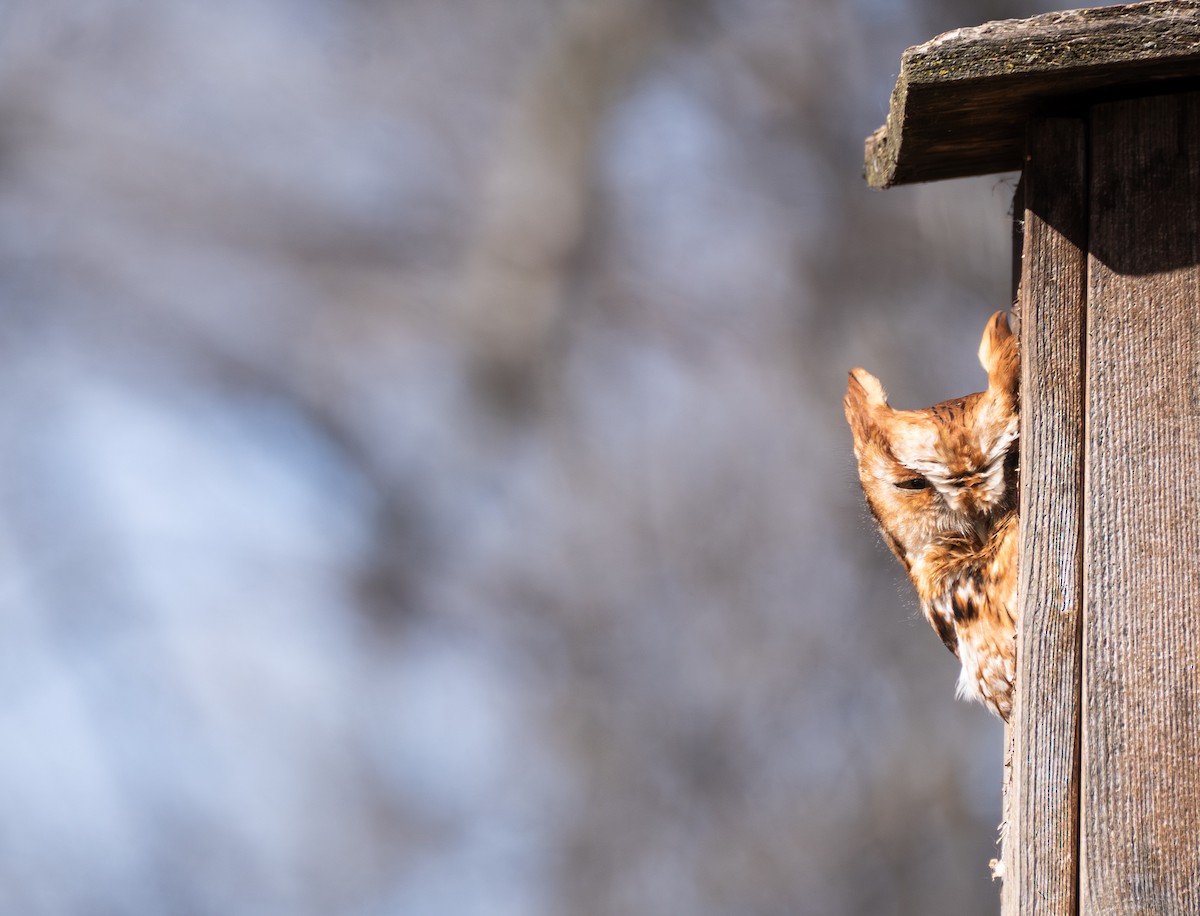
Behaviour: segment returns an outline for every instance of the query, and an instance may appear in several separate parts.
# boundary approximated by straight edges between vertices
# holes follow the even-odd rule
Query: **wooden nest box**
[[[1172,0],[1048,14],[951,32],[905,52],[886,124],[866,142],[866,178],[874,188],[1020,168],[1022,176],[1013,213],[1023,231],[1020,246],[1019,314],[1022,361],[1020,619],[1016,705],[1010,728],[1004,914],[1200,914],[1200,1]]]

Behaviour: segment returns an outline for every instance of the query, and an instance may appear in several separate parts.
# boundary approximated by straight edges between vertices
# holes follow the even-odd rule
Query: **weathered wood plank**
[[[1200,488],[1200,279],[1197,253],[1200,227],[1200,94],[1179,94],[1097,105],[1092,112],[1088,311],[1086,472],[1085,477],[1084,685],[1081,806],[1081,913],[1088,914],[1198,913],[1200,905]]]
[[[1082,612],[1083,363],[1086,275],[1087,175],[1085,123],[1079,119],[1034,120],[1029,126],[1024,174],[1024,232],[1019,306],[1022,363],[1020,545],[1018,672],[1011,771],[1016,795],[1009,800],[1005,890],[1001,913],[1072,916],[1076,913],[1079,767],[1080,631]]]
[[[1161,0],[1153,2],[1045,14],[1022,20],[1002,20],[949,32],[904,52],[886,124],[865,141],[865,172],[868,183],[875,188],[1021,168],[1026,122],[1034,115],[1064,111],[1064,107],[1102,92],[1150,91],[1149,84],[1200,77],[1200,0]]]
[[[996,861],[991,862],[994,878],[998,875],[1002,877],[1000,898],[1001,904],[1001,916],[1010,916],[1019,912],[1018,905],[1017,883],[1012,877],[1016,872],[1014,857],[1015,842],[1008,839],[1018,820],[1016,813],[1017,791],[1014,764],[1016,736],[1015,728],[1018,718],[1019,694],[1014,694],[1013,712],[1004,727],[1004,760],[1002,772],[1002,818],[1000,832],[1000,870],[995,869]],[[1011,218],[1012,240],[1011,260],[1012,274],[1011,300],[1014,304],[1010,316],[1010,327],[1021,339],[1020,300],[1022,285],[1025,215],[1024,208],[1025,180],[1023,175],[1014,192]],[[1020,612],[1018,607],[1017,619],[1019,624]]]

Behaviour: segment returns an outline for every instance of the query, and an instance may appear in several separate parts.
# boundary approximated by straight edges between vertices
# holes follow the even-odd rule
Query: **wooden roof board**
[[[1150,93],[1174,81],[1200,80],[1200,0],[1153,0],[1141,3],[1049,13],[1022,20],[1001,20],[949,32],[904,52],[886,123],[866,139],[864,176],[874,188],[1017,169],[1022,165],[1025,124],[1031,116],[1068,109],[1079,101],[1105,94]]]

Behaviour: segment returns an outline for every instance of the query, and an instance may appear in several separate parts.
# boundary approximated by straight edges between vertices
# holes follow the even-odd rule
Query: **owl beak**
[[[977,539],[982,544],[987,542],[989,534],[988,527],[982,518],[975,518],[972,522],[972,526]]]

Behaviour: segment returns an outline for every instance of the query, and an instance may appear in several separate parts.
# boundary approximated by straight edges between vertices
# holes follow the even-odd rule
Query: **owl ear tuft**
[[[861,406],[875,408],[888,406],[888,392],[883,390],[880,380],[864,369],[851,369],[850,374],[850,382],[846,386],[846,400],[859,402]]]
[[[847,390],[843,401],[846,417],[854,437],[856,455],[867,441],[879,436],[877,414],[881,411],[890,411],[885,390],[876,378],[861,368],[856,368],[849,373]]]
[[[980,362],[988,373],[989,381],[989,389],[1001,391],[1016,396],[1019,384],[1019,359],[1017,349],[1017,339],[1011,332],[1005,313],[1001,311],[994,314],[985,328],[978,353]]]
[[[853,403],[856,410],[873,410],[888,407],[886,393],[878,379],[862,368],[854,368],[849,374],[847,391],[844,402],[848,411]]]

